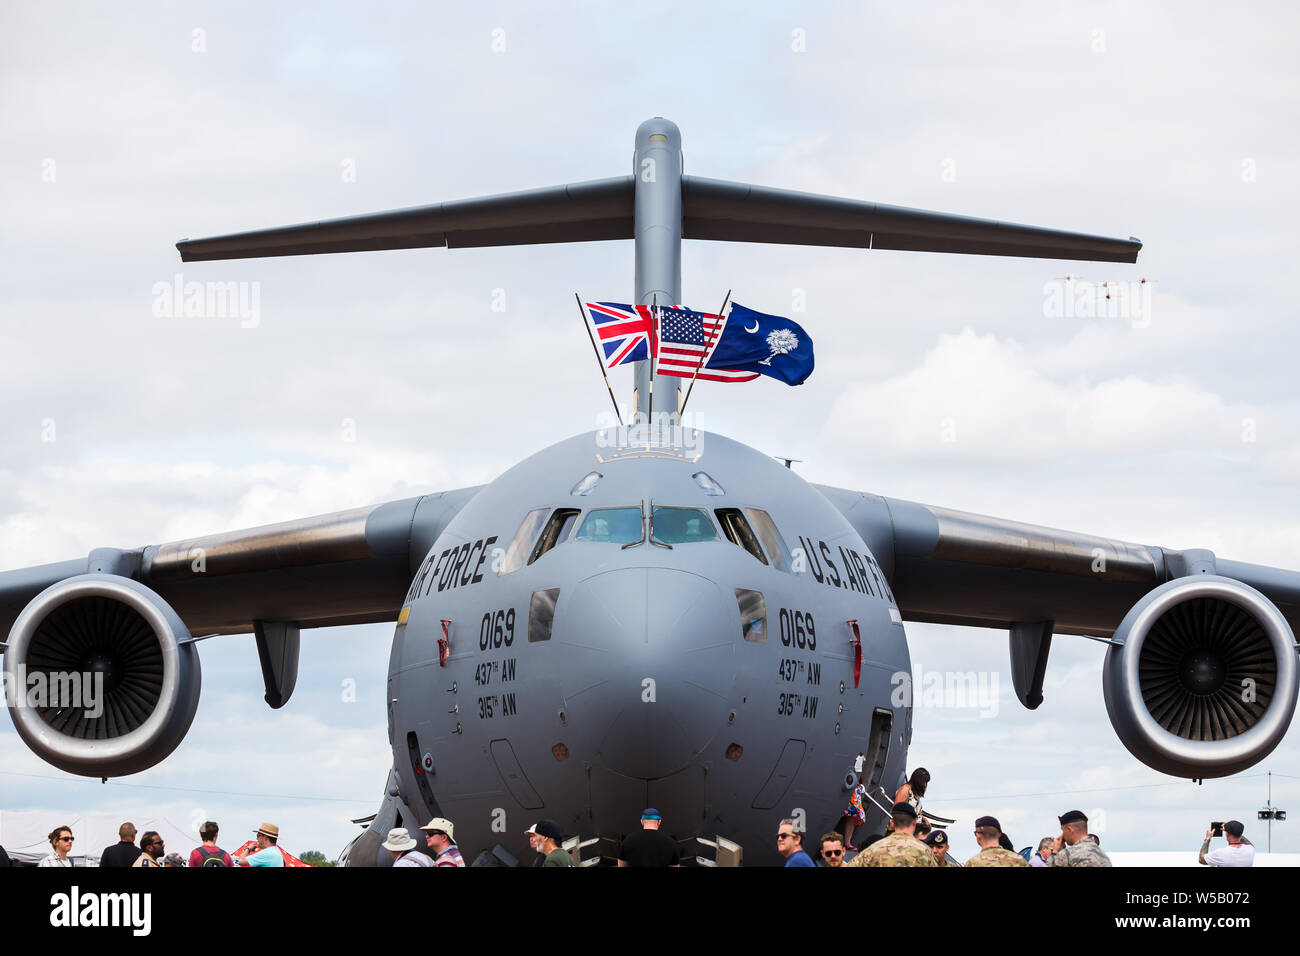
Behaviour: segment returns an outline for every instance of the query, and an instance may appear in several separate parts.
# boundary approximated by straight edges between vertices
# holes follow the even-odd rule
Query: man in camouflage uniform
[[[982,816],[975,821],[975,837],[982,850],[965,863],[966,867],[1028,867],[1028,863],[1016,852],[1004,849],[1000,844],[1002,833],[999,821],[991,816]]]
[[[1047,862],[1048,867],[1111,867],[1112,864],[1108,857],[1090,837],[1087,828],[1087,818],[1080,810],[1071,810],[1059,817],[1062,832],[1054,841],[1051,848],[1051,855]]]
[[[935,858],[937,865],[941,867],[960,868],[956,863],[949,859],[949,842],[946,834],[943,830],[933,829],[924,839],[924,844],[930,848]]]
[[[906,801],[894,804],[892,810],[893,832],[872,844],[856,856],[846,867],[937,866],[933,852],[913,836],[917,820],[916,809]]]

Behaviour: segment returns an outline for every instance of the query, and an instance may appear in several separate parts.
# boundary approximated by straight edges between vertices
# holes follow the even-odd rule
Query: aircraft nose
[[[566,675],[568,710],[575,729],[582,727],[596,743],[596,759],[607,768],[623,775],[648,780],[666,776],[688,764],[726,724],[735,677],[734,647],[739,638],[735,600],[728,601],[717,583],[697,574],[665,568],[626,568],[600,573],[581,582],[565,612],[565,639],[587,651],[574,657],[573,673]]]

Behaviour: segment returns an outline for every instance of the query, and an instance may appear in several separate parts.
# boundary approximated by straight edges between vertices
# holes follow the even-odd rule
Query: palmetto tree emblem
[[[786,354],[797,348],[799,344],[799,338],[789,329],[777,329],[768,334],[766,341],[771,351],[771,355],[766,359],[759,362],[763,365],[770,366],[772,359],[779,355]]]

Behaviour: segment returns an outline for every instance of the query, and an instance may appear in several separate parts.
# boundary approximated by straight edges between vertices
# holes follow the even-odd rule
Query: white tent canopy
[[[0,811],[0,844],[15,863],[36,863],[52,851],[47,835],[56,827],[69,826],[75,838],[72,856],[75,866],[96,866],[104,849],[119,842],[118,829],[127,818],[116,814],[85,814],[76,816],[54,811],[27,810],[23,811]],[[130,821],[137,827],[137,843],[140,835],[149,830],[157,831],[165,841],[167,853],[177,852],[187,859],[191,851],[201,843],[196,832],[188,832],[164,818],[134,817]]]

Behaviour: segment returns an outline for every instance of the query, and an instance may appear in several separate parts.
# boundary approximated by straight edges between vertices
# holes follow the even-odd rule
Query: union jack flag
[[[656,372],[660,374],[686,378],[694,377],[699,368],[698,379],[703,381],[730,382],[751,381],[759,377],[758,373],[742,370],[714,368],[709,365],[709,358],[721,337],[726,320],[719,315],[697,312],[685,307],[658,307],[659,340]]]
[[[605,302],[585,302],[585,307],[601,345],[602,357],[608,370],[630,362],[649,360],[654,350],[654,326],[649,307]]]

